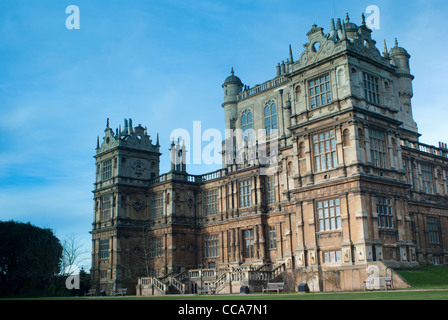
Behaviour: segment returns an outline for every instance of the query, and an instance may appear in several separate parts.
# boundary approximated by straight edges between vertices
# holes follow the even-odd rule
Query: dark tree
[[[59,240],[50,229],[44,229],[34,226],[29,223],[23,223],[12,221],[4,222],[0,220],[0,296],[35,295],[45,294],[53,279],[60,269],[60,263],[63,248]]]

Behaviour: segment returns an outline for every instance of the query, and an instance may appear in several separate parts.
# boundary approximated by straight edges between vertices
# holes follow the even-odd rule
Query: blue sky
[[[414,118],[418,124],[422,142],[435,145],[448,138],[446,101],[448,97],[446,16],[448,12],[448,3],[442,0],[430,1],[301,1],[295,0],[273,1],[217,1],[89,0],[1,0],[0,8],[0,220],[13,219],[52,229],[61,240],[69,233],[77,234],[86,250],[90,252],[90,234],[93,207],[94,157],[97,136],[103,136],[107,117],[114,129],[125,119],[131,117],[135,125],[141,123],[153,138],[159,133],[162,153],[161,173],[169,171],[169,135],[174,129],[183,128],[191,131],[193,121],[202,121],[202,130],[209,128],[224,129],[223,96],[221,85],[232,67],[245,84],[252,86],[274,78],[276,64],[288,57],[288,45],[292,46],[294,57],[298,58],[307,39],[306,34],[314,23],[328,31],[331,18],[344,18],[348,11],[352,21],[358,24],[368,5],[377,5],[380,10],[380,29],[372,32],[381,52],[384,38],[390,50],[397,36],[400,45],[406,48],[411,55],[411,73],[415,75],[413,104]],[[80,8],[80,30],[67,30],[65,8],[74,4]],[[206,167],[197,165],[189,167],[189,172],[197,174],[215,170],[218,166]]]

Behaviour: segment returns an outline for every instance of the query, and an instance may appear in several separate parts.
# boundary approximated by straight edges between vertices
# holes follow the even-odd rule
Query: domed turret
[[[232,66],[231,71],[231,75],[225,79],[224,84],[222,85],[223,87],[229,85],[233,84],[243,86],[243,84],[240,79],[240,78],[234,75],[234,71]]]
[[[395,40],[395,47],[392,48],[389,53],[391,60],[392,58],[392,63],[399,68],[398,72],[410,73],[410,67],[409,60],[411,56],[409,54],[404,48],[398,46],[398,42],[396,38]]]
[[[413,119],[412,112],[412,104],[411,100],[413,96],[412,80],[414,79],[410,72],[410,54],[403,48],[398,46],[398,42],[395,38],[395,46],[390,50],[389,54],[392,64],[397,67],[398,82],[396,82],[399,100],[400,110],[398,114],[398,120],[403,122],[402,126],[410,131],[418,132],[417,125]]]
[[[239,77],[235,76],[234,73],[233,67],[232,67],[230,76],[226,78],[222,86],[224,90],[224,103],[229,102],[236,102],[237,100],[237,95],[242,92],[243,84]]]
[[[358,32],[359,27],[354,23],[350,22],[350,18],[348,12],[346,15],[346,21],[344,24],[345,31],[347,35],[348,38],[353,40],[354,38],[355,40],[356,35]]]
[[[224,102],[222,105],[225,111],[226,127],[228,129],[234,129],[235,123],[234,123],[237,118],[237,98],[238,94],[242,92],[243,85],[242,81],[238,77],[234,75],[234,71],[232,67],[230,76],[226,78],[222,86],[224,93]]]

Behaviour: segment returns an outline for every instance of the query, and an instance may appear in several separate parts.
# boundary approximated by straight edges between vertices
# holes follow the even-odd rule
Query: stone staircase
[[[150,295],[183,294],[190,293],[214,293],[214,294],[239,292],[241,286],[247,286],[251,292],[261,291],[262,286],[264,286],[270,281],[280,281],[285,268],[285,264],[274,265],[266,264],[258,267],[255,267],[250,265],[220,269],[211,268],[207,269],[193,269],[185,271],[175,275],[170,274],[162,278],[150,277],[139,278],[137,286],[137,295],[145,296]]]

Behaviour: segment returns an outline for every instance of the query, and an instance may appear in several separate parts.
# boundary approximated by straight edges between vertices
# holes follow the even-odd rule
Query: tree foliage
[[[29,223],[23,223],[12,221],[0,221],[0,296],[34,295],[46,293],[49,287],[54,279],[54,275],[60,271],[60,262],[62,255],[63,248],[59,240],[50,229],[44,229],[34,226]]]

